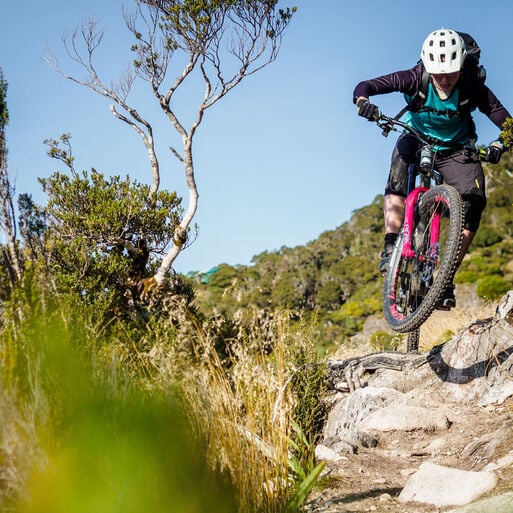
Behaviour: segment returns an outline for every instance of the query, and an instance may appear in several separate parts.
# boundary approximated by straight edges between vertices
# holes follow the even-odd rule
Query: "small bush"
[[[504,239],[494,228],[487,226],[482,226],[478,231],[475,236],[472,242],[474,247],[488,247],[500,242]]]
[[[479,274],[475,272],[468,270],[464,270],[458,272],[455,277],[455,282],[458,283],[475,283],[479,277]]]
[[[501,276],[495,275],[486,276],[478,280],[476,288],[476,291],[479,297],[485,298],[490,300],[494,300],[499,298],[507,292],[510,288],[510,284],[504,280]]]

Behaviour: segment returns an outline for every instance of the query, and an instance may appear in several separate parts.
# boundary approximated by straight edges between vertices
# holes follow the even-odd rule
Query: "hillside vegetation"
[[[207,275],[192,275],[198,291],[197,301],[205,312],[231,315],[252,305],[264,312],[280,308],[288,309],[293,317],[298,312],[318,321],[319,346],[327,347],[340,344],[360,330],[365,319],[381,310],[381,294],[382,280],[377,271],[377,265],[383,242],[382,196],[378,195],[371,204],[354,211],[350,220],[335,229],[322,233],[319,238],[305,245],[292,248],[284,247],[276,251],[257,254],[249,266],[220,265]],[[513,190],[512,185],[513,157],[506,153],[498,165],[484,165],[487,178],[488,204],[479,230],[469,252],[456,277],[456,283],[468,283],[474,286],[479,297],[495,300],[513,286]]]

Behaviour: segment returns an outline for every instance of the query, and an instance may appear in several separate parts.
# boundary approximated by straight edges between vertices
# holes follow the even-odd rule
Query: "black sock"
[[[386,233],[384,239],[384,244],[387,245],[394,245],[397,239],[398,235],[399,234],[393,233]]]

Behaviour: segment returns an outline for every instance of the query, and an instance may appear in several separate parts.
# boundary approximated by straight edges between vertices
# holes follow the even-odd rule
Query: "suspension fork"
[[[408,258],[412,258],[415,254],[412,248],[413,231],[412,231],[414,220],[415,207],[418,201],[419,195],[427,191],[429,189],[425,187],[417,187],[410,192],[405,201],[405,210],[403,226],[403,239],[402,256]]]
[[[405,212],[403,224],[403,245],[401,254],[403,257],[412,258],[416,254],[412,248],[413,234],[413,228],[415,208],[418,202],[419,196],[428,190],[429,178],[423,176],[422,187],[415,187],[417,172],[417,166],[411,163],[408,167],[408,179],[407,186],[408,194],[405,203]],[[435,213],[430,224],[430,247],[433,248],[438,243],[440,230],[440,213]],[[434,179],[441,184],[441,178],[437,172]]]
[[[403,245],[401,255],[407,258],[412,258],[416,255],[412,247],[413,239],[413,228],[415,209],[418,202],[419,196],[428,190],[428,188],[422,187],[418,187],[411,192],[406,199],[405,204],[405,215],[403,225]],[[437,261],[439,256],[437,251],[439,240],[440,231],[441,213],[436,210],[429,221],[429,249],[430,247],[429,256]]]

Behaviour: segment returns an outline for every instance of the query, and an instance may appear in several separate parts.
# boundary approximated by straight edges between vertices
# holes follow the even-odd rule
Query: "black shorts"
[[[435,168],[442,174],[444,182],[452,186],[461,194],[465,208],[465,228],[475,232],[479,226],[482,213],[486,205],[485,180],[481,163],[477,158],[464,156],[463,151],[453,151],[439,152],[435,157]],[[385,190],[385,195],[393,194],[405,197],[407,192],[406,186],[407,182],[407,168],[410,163],[418,163],[421,144],[415,137],[404,133],[398,139],[393,151],[390,171]]]

